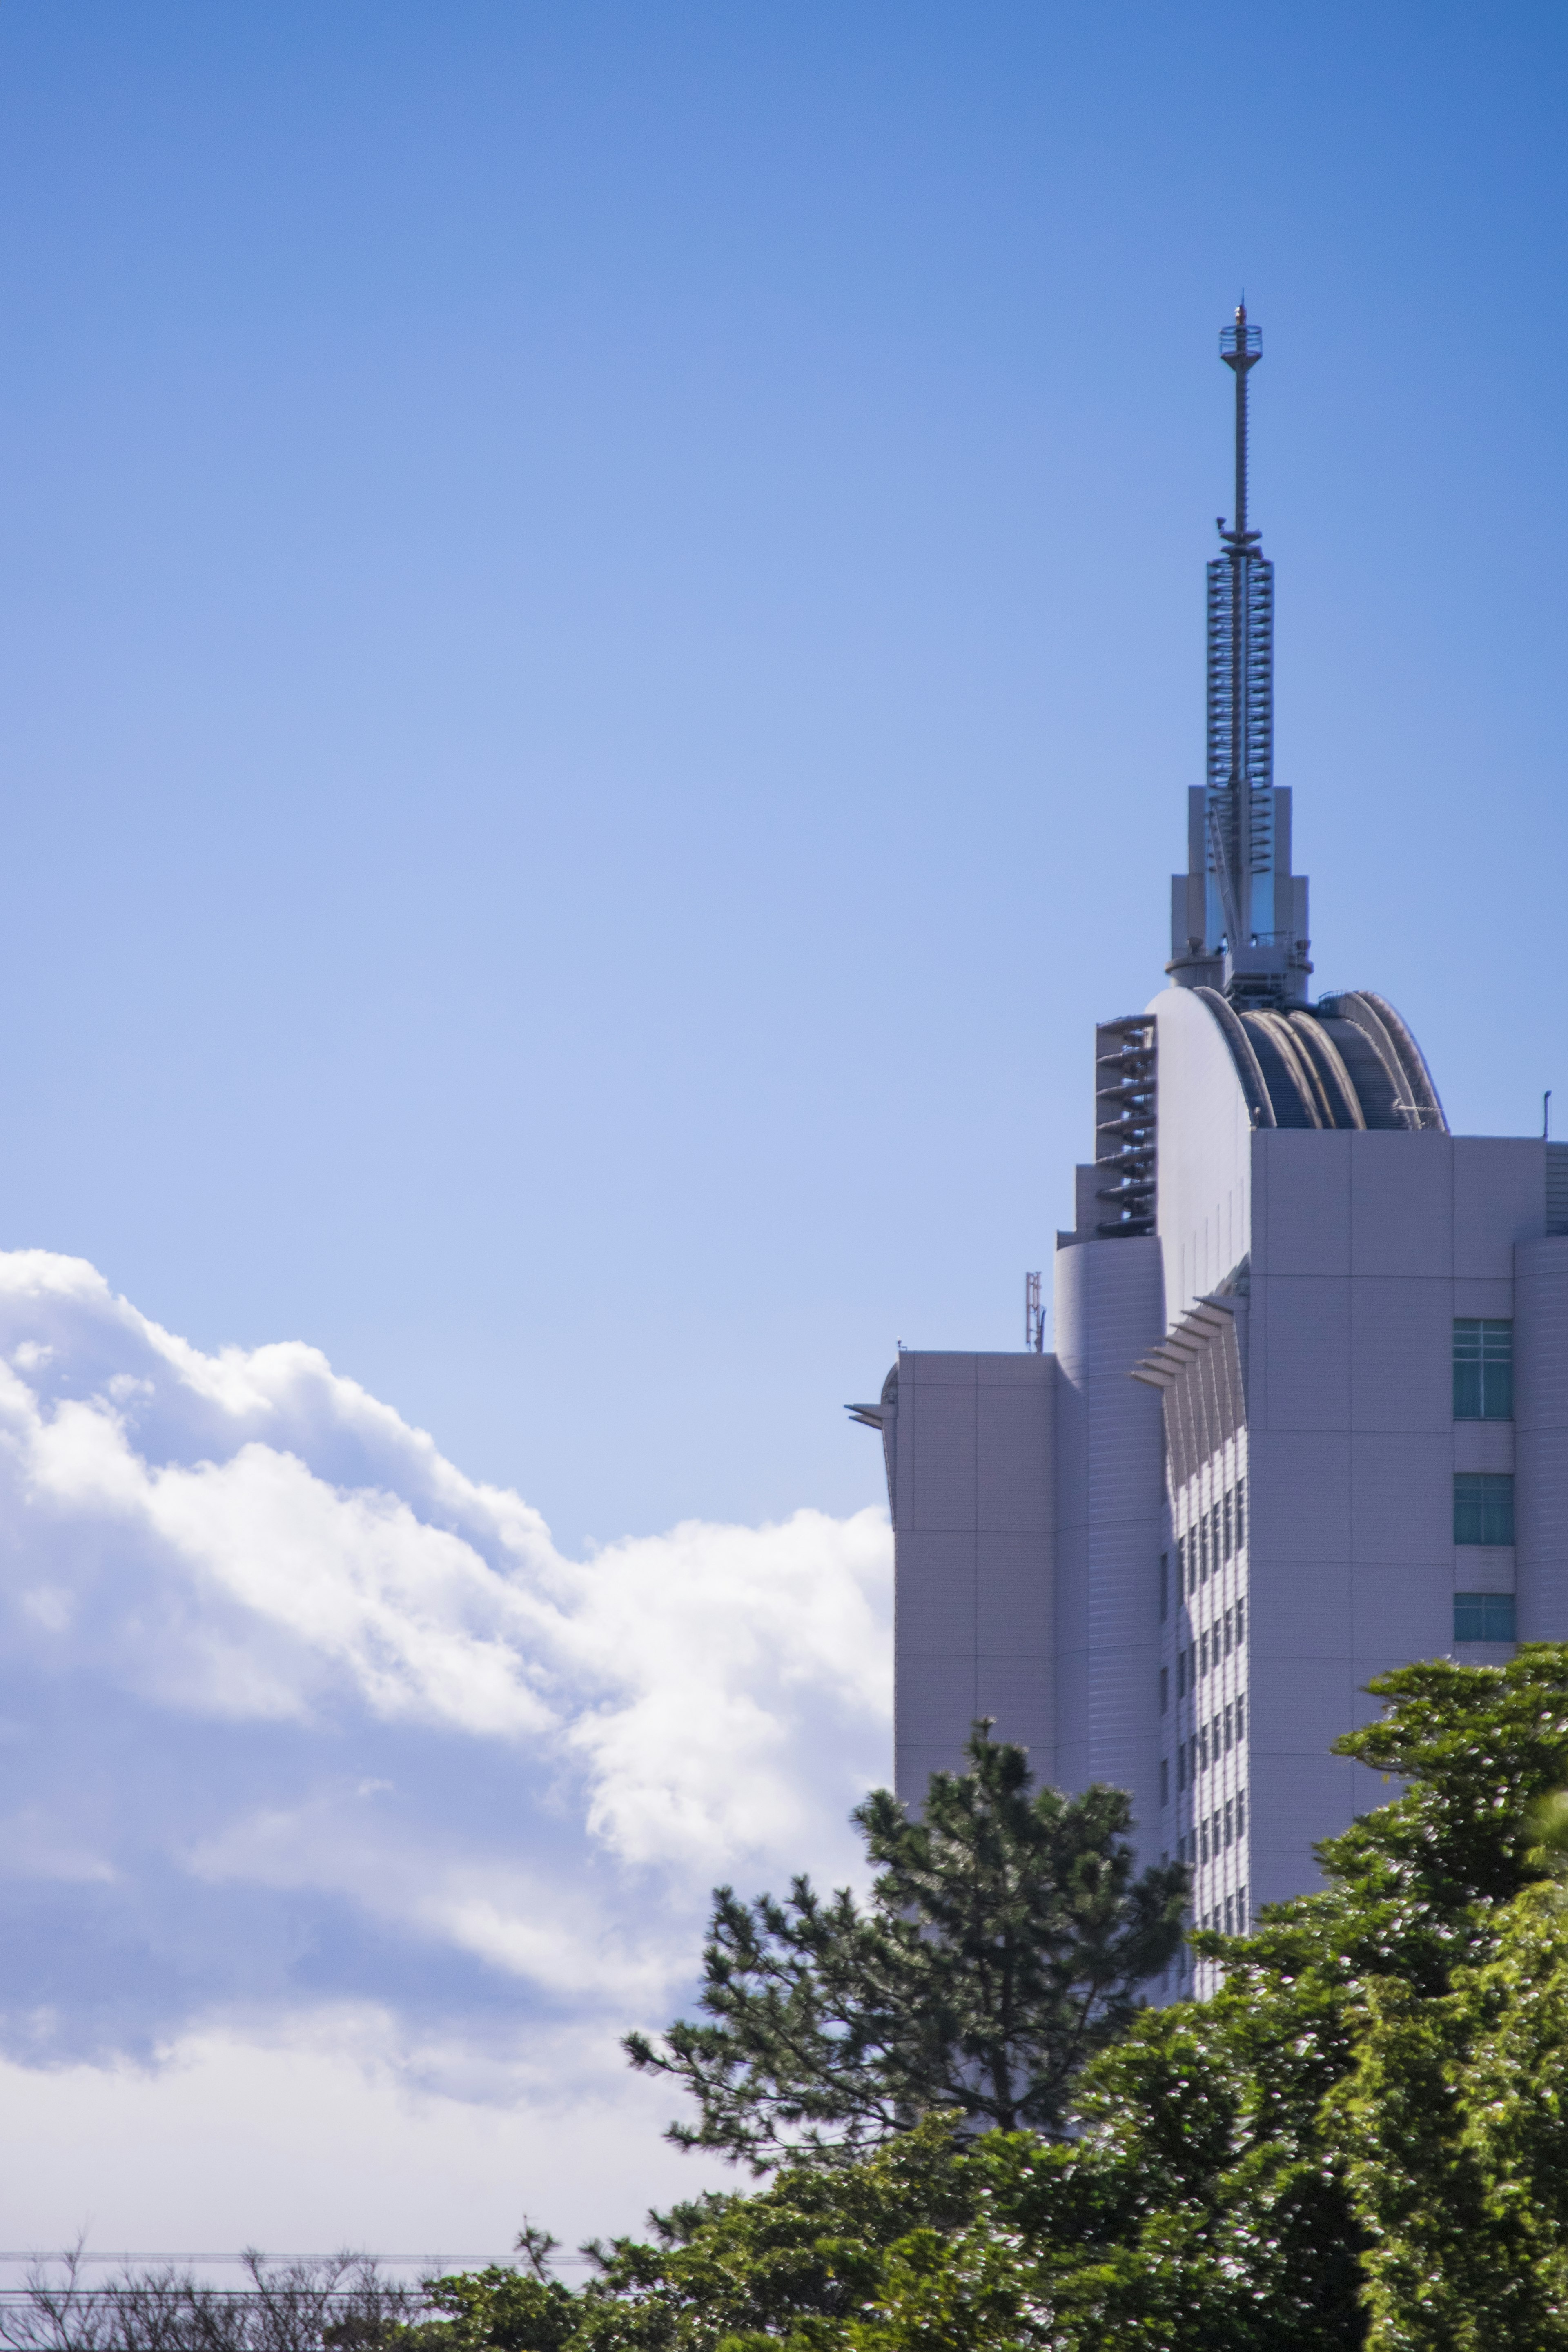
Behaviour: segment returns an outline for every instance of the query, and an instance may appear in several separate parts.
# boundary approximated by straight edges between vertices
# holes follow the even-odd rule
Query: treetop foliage
[[[852,1815],[878,1872],[865,1907],[845,1888],[825,1900],[800,1876],[783,1903],[766,1895],[749,1904],[719,1888],[704,1954],[703,2022],[678,2021],[658,2044],[634,2033],[625,2044],[636,2066],[672,2076],[698,2103],[699,2123],[672,2125],[668,2136],[682,2147],[720,2149],[761,2174],[785,2161],[847,2161],[939,2109],[973,2128],[1062,2130],[1072,2084],[1089,2058],[1126,2029],[1142,1984],[1166,1966],[1179,1944],[1188,1874],[1180,1864],[1134,1874],[1128,1797],[1100,1786],[1074,1798],[1034,1786],[1024,1749],[992,1740],[983,1722],[967,1742],[968,1770],[933,1775],[918,1821],[888,1790],[874,1791]]]

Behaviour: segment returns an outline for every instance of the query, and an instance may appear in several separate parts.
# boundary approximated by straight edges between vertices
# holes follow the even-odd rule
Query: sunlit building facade
[[[1379,1671],[1427,1655],[1498,1662],[1521,1640],[1568,1638],[1568,1145],[1452,1135],[1426,1058],[1397,1011],[1372,989],[1311,1000],[1307,880],[1291,870],[1290,793],[1272,782],[1272,572],[1247,516],[1247,395],[1258,333],[1240,310],[1221,348],[1237,383],[1237,509],[1208,572],[1208,775],[1189,795],[1187,871],[1173,880],[1169,983],[1143,1009],[1094,1034],[1094,1153],[1077,1171],[1075,1225],[1056,1236],[1053,1349],[982,1354],[902,1350],[876,1403],[852,1409],[881,1430],[897,1549],[896,1779],[916,1801],[932,1768],[953,1765],[976,1716],[1027,1746],[1040,1775],[1069,1789],[1108,1780],[1131,1791],[1142,1852],[1191,1864],[1196,1919],[1239,1933],[1259,1906],[1316,1884],[1314,1845],[1386,1794],[1365,1769],[1330,1752],[1336,1738],[1375,1709],[1363,1686]]]

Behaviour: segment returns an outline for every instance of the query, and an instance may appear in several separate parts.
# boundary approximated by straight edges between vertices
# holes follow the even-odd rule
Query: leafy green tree
[[[703,2022],[678,2021],[658,2045],[636,2033],[625,2044],[636,2066],[672,2076],[697,2101],[700,2123],[672,2125],[668,2136],[683,2147],[720,2149],[761,2174],[787,2160],[848,2160],[937,2109],[953,2112],[971,2128],[1061,2130],[1074,2082],[1088,2059],[1123,2031],[1138,2005],[1139,1988],[1168,1964],[1179,1943],[1188,1874],[1179,1864],[1134,1874],[1127,1796],[1100,1786],[1074,1798],[1034,1787],[1024,1749],[993,1740],[981,1722],[967,1743],[968,1770],[933,1774],[919,1821],[887,1790],[875,1791],[853,1814],[878,1874],[865,1908],[844,1888],[825,1902],[801,1876],[784,1903],[765,1895],[751,1906],[719,1888],[704,1956]]]
[[[1568,2345],[1568,1926],[1563,1885],[1568,1767],[1568,1650],[1531,1644],[1501,1671],[1424,1665],[1384,1679],[1399,1704],[1363,1737],[1366,1758],[1409,1780],[1407,1794],[1353,1832],[1378,1859],[1363,1876],[1368,1911],[1387,1955],[1358,1977],[1349,2003],[1351,2064],[1325,2110],[1325,2136],[1340,2153],[1363,2232],[1369,2345],[1380,2352],[1436,2352],[1484,2344],[1492,2352]]]
[[[652,2241],[600,2249],[601,2273],[571,2299],[571,2333],[503,2339],[542,2352],[1568,2352],[1568,1646],[1534,1645],[1500,1670],[1415,1665],[1372,1685],[1386,1712],[1339,1747],[1390,1777],[1391,1801],[1321,1847],[1325,1890],[1268,1909],[1249,1938],[1194,1937],[1223,1974],[1212,1999],[1131,2011],[1068,2084],[1068,2132],[972,2128],[984,2116],[929,2098],[923,2119],[855,2157],[837,2139],[827,2165],[809,2147],[753,2196],[701,2199],[668,2218]],[[967,1801],[984,1811],[991,1762],[1007,1753],[981,1739]],[[852,1919],[868,1935],[908,1924],[893,1900]],[[937,1834],[964,1839],[933,1806]],[[925,1997],[952,1999],[933,1971]]]

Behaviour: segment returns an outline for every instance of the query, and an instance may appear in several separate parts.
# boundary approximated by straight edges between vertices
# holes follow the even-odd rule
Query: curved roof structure
[[[1201,986],[1192,992],[1205,1003],[1224,1035],[1255,1127],[1450,1132],[1424,1055],[1407,1026],[1388,1001],[1370,991],[1353,991],[1325,998],[1313,1007],[1242,1010],[1214,988]]]

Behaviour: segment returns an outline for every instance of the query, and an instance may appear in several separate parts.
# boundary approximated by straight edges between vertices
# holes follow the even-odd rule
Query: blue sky
[[[1244,287],[1266,343],[1255,389],[1255,510],[1279,572],[1279,764],[1313,892],[1318,982],[1383,990],[1415,1027],[1458,1129],[1532,1132],[1547,1086],[1563,1104],[1565,17],[1555,8],[965,5],[209,5],[10,0],[0,15],[0,1580],[6,1948],[0,2066],[18,2149],[11,2242],[331,2244],[502,2252],[521,2203],[570,2238],[693,2183],[656,2140],[668,2104],[620,2067],[615,2035],[684,2000],[707,1887],[848,1868],[847,1803],[887,1764],[887,1558],[879,1449],[840,1408],[877,1389],[895,1345],[1015,1345],[1025,1268],[1047,1265],[1089,1138],[1090,1029],[1158,988],[1187,786],[1201,778],[1203,569],[1228,490],[1229,396],[1215,335]]]
[[[148,1313],[205,1344],[306,1337],[482,1475],[518,1484],[571,1546],[699,1513],[743,1518],[877,1499],[875,1446],[839,1413],[910,1343],[1010,1345],[1087,1142],[1089,1028],[1160,984],[1167,887],[1202,751],[1201,571],[1226,492],[1227,397],[1215,336],[1243,285],[1266,338],[1257,400],[1256,505],[1279,573],[1279,779],[1297,787],[1299,863],[1312,874],[1319,982],[1377,985],[1407,1013],[1463,1128],[1531,1129],[1561,1060],[1563,16],[1553,7],[564,6],[21,5],[0,13],[0,1071],[8,1116],[0,1223],[8,1241],[85,1254]]]

